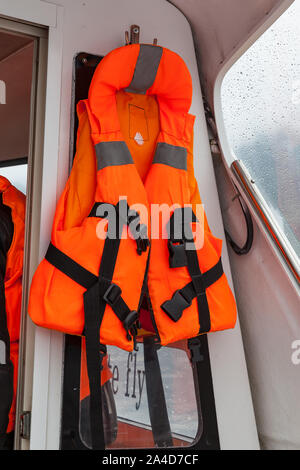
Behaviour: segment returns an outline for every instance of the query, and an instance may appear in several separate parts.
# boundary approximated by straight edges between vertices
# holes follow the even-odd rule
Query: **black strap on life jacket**
[[[128,340],[134,339],[135,344],[138,326],[138,315],[136,311],[131,311],[121,295],[121,288],[112,282],[113,275],[117,259],[123,227],[129,221],[118,217],[121,212],[119,204],[115,207],[116,221],[119,228],[116,232],[114,237],[110,238],[108,229],[101,260],[98,277],[86,269],[50,243],[45,259],[75,282],[87,289],[84,295],[84,305],[85,323],[84,332],[86,339],[87,368],[90,388],[90,420],[92,443],[93,450],[105,449],[105,440],[102,415],[101,379],[102,362],[106,354],[106,346],[100,343],[100,330],[106,306],[108,303],[122,323],[126,331]],[[98,215],[97,210],[103,203],[97,203],[93,208],[89,217],[106,217],[103,215]],[[148,243],[143,239],[143,243],[137,245],[143,252],[147,249]]]
[[[14,228],[12,220],[10,208],[3,204],[2,195],[0,193],[0,449],[5,447],[6,433],[9,420],[9,413],[13,398],[13,365],[10,359],[10,340],[7,322],[5,291],[5,283],[4,283],[6,268],[6,261],[7,253],[10,247],[13,238]]]
[[[204,273],[201,272],[198,259],[197,251],[194,243],[192,231],[190,225],[191,222],[197,222],[196,217],[189,206],[184,208],[175,209],[170,219],[169,228],[169,239],[168,243],[169,251],[169,263],[171,268],[187,266],[192,281],[182,288],[175,291],[171,299],[164,302],[161,306],[162,310],[174,321],[176,322],[182,317],[183,311],[191,305],[193,298],[197,298],[198,309],[200,329],[199,334],[207,333],[211,327],[209,307],[207,302],[206,289],[220,278],[223,274],[223,270],[222,263],[220,258],[216,265]],[[179,221],[180,227],[177,226]]]
[[[90,212],[89,217],[109,218],[109,211],[106,211],[106,208],[113,207],[117,214],[119,220],[123,225],[127,225],[133,228],[134,226],[134,231],[133,235],[137,245],[137,252],[140,256],[150,245],[150,242],[148,238],[146,225],[140,223],[140,217],[139,213],[131,209],[130,208],[125,200],[121,200],[115,207],[110,204],[102,202],[96,202],[92,208]],[[119,227],[119,236],[121,236],[121,227]]]
[[[130,332],[135,327],[136,315],[131,311],[122,297],[120,287],[106,279],[101,279],[99,282],[99,277],[89,271],[82,266],[60,250],[51,243],[50,244],[44,258],[56,268],[69,277],[75,282],[88,290],[101,283],[106,286],[106,290],[104,290],[103,297],[106,303],[110,305],[114,312],[123,324],[128,336],[132,334]],[[107,245],[105,248],[107,253],[111,253],[111,247],[107,252]]]
[[[208,355],[207,334],[188,339],[187,344],[190,355],[190,361],[194,379],[195,395],[197,404],[198,416],[202,416],[201,423],[196,435],[196,448],[203,449],[207,448],[207,445],[214,445],[217,450],[220,447],[219,442],[216,411],[210,365],[209,357],[204,357],[202,349],[206,349]],[[149,413],[152,430],[155,446],[161,448],[174,446],[168,414],[159,360],[157,352],[160,346],[156,341],[154,337],[144,337],[144,352],[145,372]],[[205,424],[205,430],[200,429]],[[203,385],[203,378],[205,378],[205,384]]]
[[[218,429],[218,424],[212,377],[209,354],[207,335],[205,334],[189,339],[187,343],[190,353],[190,360],[194,378],[195,392],[197,403],[198,415],[202,417],[201,424],[197,432],[197,436],[201,436],[195,447],[196,449],[201,450],[209,448],[212,450],[220,450],[219,434]],[[205,384],[203,384],[203,378],[205,378]]]
[[[149,414],[154,442],[156,447],[164,448],[173,446],[173,440],[168,415],[163,385],[161,371],[157,351],[159,346],[155,341],[154,337],[144,337],[143,343],[144,345],[144,360],[147,394]]]

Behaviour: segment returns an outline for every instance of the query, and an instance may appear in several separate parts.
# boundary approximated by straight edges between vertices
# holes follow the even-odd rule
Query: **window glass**
[[[8,163],[16,159],[22,159],[28,157],[30,118],[31,88],[32,84],[32,71],[34,47],[32,38],[8,33],[0,30],[0,81],[2,85],[2,94],[0,91],[0,161]]]
[[[139,342],[138,351],[127,352],[115,347],[109,346],[107,359],[104,363],[102,378],[103,419],[107,448],[148,448],[155,447],[153,438],[150,414],[150,406],[154,411],[156,423],[164,427],[167,423],[159,421],[157,415],[163,402],[165,402],[171,437],[167,447],[188,447],[200,436],[198,434],[202,427],[199,423],[199,412],[195,392],[193,373],[184,342],[179,342],[176,347],[163,347],[158,350],[152,348],[151,343],[147,343],[147,353],[143,344]],[[81,363],[80,406],[80,435],[81,439],[87,447],[91,447],[90,419],[89,408],[89,393],[84,342],[83,345]],[[157,377],[153,368],[159,367],[163,388],[163,395],[158,392]],[[158,363],[153,362],[153,357],[157,357]],[[149,394],[153,396],[149,401]],[[147,383],[147,370],[149,374]]]
[[[243,162],[272,211],[281,229],[298,255],[300,257],[300,219],[299,214],[300,192],[300,32],[299,24],[300,18],[300,1],[297,0],[274,24],[232,67],[224,78],[221,93],[223,111],[227,136],[236,158]]]
[[[12,185],[25,194],[26,194],[27,171],[27,164],[23,164],[21,165],[12,166],[6,167],[1,167],[0,165],[0,175],[3,176],[9,180]]]

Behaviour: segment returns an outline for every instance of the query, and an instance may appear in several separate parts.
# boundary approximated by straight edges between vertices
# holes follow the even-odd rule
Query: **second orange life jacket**
[[[24,246],[25,196],[14,187],[10,183],[6,178],[0,176],[0,364],[0,440],[14,429],[15,419],[16,396],[18,365],[19,337],[22,290],[23,256]]]

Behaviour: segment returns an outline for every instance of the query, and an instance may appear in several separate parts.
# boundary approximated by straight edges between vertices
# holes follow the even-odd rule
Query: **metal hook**
[[[139,44],[140,28],[138,25],[131,25],[130,32],[130,43],[133,44]]]
[[[125,31],[125,45],[134,44],[139,44],[140,40],[140,26],[138,25],[131,25],[130,30],[130,36],[128,31]],[[154,38],[153,41],[153,45],[157,45],[158,41],[157,38]]]

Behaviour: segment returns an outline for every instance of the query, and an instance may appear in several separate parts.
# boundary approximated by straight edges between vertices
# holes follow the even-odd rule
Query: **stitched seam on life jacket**
[[[129,139],[134,140],[135,140],[136,133],[134,136],[134,132],[131,132],[132,126],[133,128],[132,121],[133,120],[132,113],[133,115],[131,107],[132,108],[137,108],[143,111],[144,111],[144,118],[147,130],[147,132],[146,136],[145,136],[141,134],[143,139],[143,142],[148,142],[149,140],[149,129],[147,115],[145,109],[139,106],[137,106],[133,104],[129,104],[128,107],[128,114],[129,118],[128,119]]]

